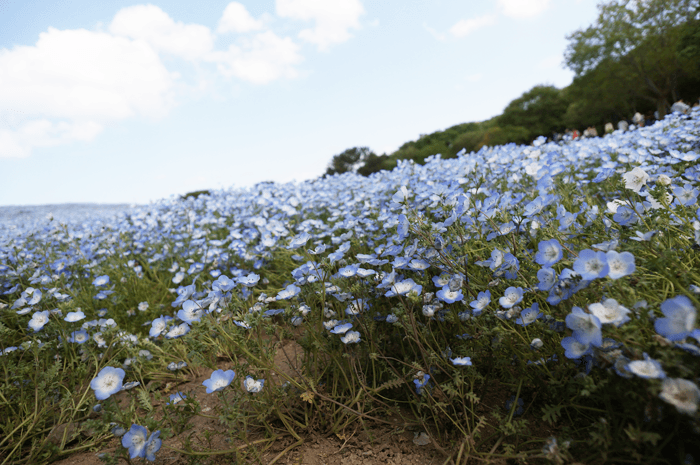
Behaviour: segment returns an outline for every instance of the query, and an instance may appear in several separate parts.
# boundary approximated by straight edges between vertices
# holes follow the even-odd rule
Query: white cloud
[[[359,18],[365,11],[359,0],[276,0],[276,11],[279,16],[302,20],[315,20],[315,28],[302,30],[298,36],[303,40],[315,44],[319,50],[325,51],[333,44],[345,42],[353,36],[347,31],[351,28],[360,28]]]
[[[226,7],[218,25],[217,32],[222,33],[233,32],[244,33],[257,30],[262,29],[263,25],[262,21],[256,20],[249,14],[244,5],[237,2],[231,2]]]
[[[440,41],[444,41],[446,38],[445,34],[440,33],[426,24],[427,23],[423,23],[423,28],[428,32],[436,39]]]
[[[82,29],[61,31],[50,27],[47,32],[41,33],[35,46],[23,46],[0,50],[0,107],[12,109],[23,118],[5,116],[0,131],[0,156],[28,156],[32,147],[49,146],[93,139],[107,122],[134,116],[161,117],[173,106],[172,90],[176,76],[164,67],[155,51],[146,43]]]
[[[530,18],[537,16],[546,10],[549,6],[550,0],[498,0],[498,6],[502,13],[506,16],[519,19]]]
[[[462,19],[452,26],[449,31],[454,37],[461,38],[481,28],[495,24],[495,17],[492,15],[485,15],[479,17],[467,19]]]
[[[116,35],[143,40],[155,49],[191,60],[199,59],[213,48],[214,39],[209,28],[198,24],[185,24],[181,22],[175,22],[170,16],[155,5],[138,5],[121,9],[115,16],[109,27],[110,32]]]
[[[207,60],[216,62],[220,73],[227,77],[236,77],[257,84],[264,84],[280,78],[291,78],[297,76],[293,66],[303,60],[298,52],[300,47],[287,37],[280,38],[270,30],[256,35],[251,39],[247,39],[242,42],[242,46],[232,45],[225,51],[216,51],[209,54]]]

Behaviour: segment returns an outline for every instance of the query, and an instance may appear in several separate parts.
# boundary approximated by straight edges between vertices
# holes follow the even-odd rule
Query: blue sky
[[[597,17],[596,0],[499,0],[472,2],[453,0],[364,0],[164,1],[0,0],[0,206],[75,202],[142,203],[199,189],[248,186],[261,181],[301,181],[320,176],[333,156],[352,146],[368,146],[378,154],[394,152],[402,143],[463,122],[484,120],[501,113],[508,103],[537,84],[568,85],[574,75],[562,66],[567,34],[593,23]]]

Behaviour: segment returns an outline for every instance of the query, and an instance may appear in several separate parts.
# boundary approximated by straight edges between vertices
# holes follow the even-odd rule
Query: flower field
[[[348,173],[300,183],[271,183],[158,202],[110,217],[64,223],[49,218],[31,228],[3,225],[0,237],[0,463],[43,464],[84,451],[99,452],[116,437],[119,445],[99,455],[105,463],[158,461],[168,447],[195,464],[223,456],[239,463],[258,463],[279,437],[293,438],[291,445],[274,456],[275,463],[314,433],[342,437],[359,428],[369,432],[377,424],[410,430],[441,454],[441,463],[468,464],[500,459],[504,463],[696,463],[700,458],[700,331],[697,312],[700,307],[700,110],[687,115],[676,113],[650,127],[585,140],[490,147],[449,159],[432,156],[423,166],[408,162],[366,178]],[[218,429],[192,432],[178,449],[167,444],[197,416],[216,420]],[[290,370],[279,365],[281,347],[298,346],[301,361]],[[202,369],[209,376],[198,389],[182,392],[176,387],[195,376]],[[230,445],[224,450],[205,446],[217,436]],[[216,409],[202,405],[216,398]]]

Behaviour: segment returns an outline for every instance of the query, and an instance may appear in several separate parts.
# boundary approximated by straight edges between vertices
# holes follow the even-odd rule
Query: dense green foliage
[[[700,8],[699,0],[644,0],[636,2],[634,8],[628,1],[614,0],[599,5],[600,14],[595,24],[568,35],[569,45],[564,57],[566,65],[576,74],[572,84],[561,90],[549,85],[537,85],[509,103],[501,114],[487,121],[458,124],[442,131],[420,136],[418,140],[406,142],[395,153],[380,155],[370,154],[357,162],[352,171],[364,175],[396,167],[398,160],[411,160],[421,164],[431,155],[439,154],[444,158],[454,158],[459,151],[475,152],[486,146],[494,146],[509,143],[528,144],[540,136],[550,137],[568,128],[580,130],[592,126],[602,135],[605,123],[629,119],[637,112],[649,116],[655,111],[661,119],[676,100],[681,99],[693,103],[700,97],[700,22],[697,18]]]

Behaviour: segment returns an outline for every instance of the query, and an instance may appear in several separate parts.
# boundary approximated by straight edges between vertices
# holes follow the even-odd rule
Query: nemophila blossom
[[[674,195],[679,203],[684,206],[690,206],[694,205],[697,201],[698,195],[698,189],[693,188],[692,184],[687,183],[682,187],[676,186],[672,188],[673,195]]]
[[[149,306],[148,302],[144,301],[145,302],[140,302],[137,307],[139,311],[144,312],[149,308]]]
[[[155,338],[162,334],[165,330],[167,326],[167,322],[173,318],[161,315],[159,318],[154,319],[151,323],[151,328],[149,332],[149,336]]]
[[[91,381],[90,386],[95,392],[95,395],[98,400],[105,400],[122,389],[123,385],[122,385],[125,374],[124,369],[107,366],[102,369],[95,378]]]
[[[276,297],[277,300],[284,300],[289,299],[298,295],[301,290],[302,289],[294,284],[289,284],[286,288],[278,293]]]
[[[89,336],[87,332],[87,331],[80,329],[82,330],[75,331],[71,333],[67,340],[71,343],[75,343],[82,344],[89,340]]]
[[[423,315],[429,318],[431,318],[434,316],[436,309],[434,305],[423,305],[422,310]]]
[[[580,252],[578,257],[574,262],[573,267],[574,271],[580,275],[585,280],[592,280],[598,278],[602,278],[608,275],[609,267],[606,254],[602,252],[596,252],[589,249],[585,249]]]
[[[457,357],[449,360],[456,366],[471,366],[472,362],[470,357]]]
[[[217,280],[212,283],[212,289],[217,290],[223,293],[230,291],[235,287],[236,283],[235,281],[229,278],[225,275],[220,275]]]
[[[344,336],[340,338],[343,343],[346,344],[354,343],[358,343],[361,341],[360,334],[359,332],[355,331],[347,331]]]
[[[307,242],[311,237],[311,235],[307,233],[301,233],[292,239],[287,247],[287,249],[295,249],[302,246],[306,244]]]
[[[688,380],[680,378],[665,378],[662,382],[659,397],[666,402],[674,406],[680,413],[693,416],[696,414],[700,400],[700,390],[696,384]]]
[[[393,297],[399,295],[406,295],[411,292],[415,292],[420,295],[422,291],[422,286],[415,283],[412,278],[408,278],[408,279],[395,283],[391,285],[391,289],[384,295],[387,297]]]
[[[162,440],[159,438],[160,434],[160,430],[154,432],[150,435],[145,448],[145,458],[149,461],[155,461],[155,453],[161,448],[162,444]]]
[[[503,297],[499,298],[499,304],[504,308],[508,309],[519,303],[523,298],[523,289],[520,287],[508,287],[505,291]]]
[[[649,357],[647,353],[644,353],[644,360],[637,360],[629,362],[627,366],[628,371],[639,377],[649,379],[661,379],[667,377],[659,362]]]
[[[634,224],[637,222],[637,216],[633,209],[627,206],[618,206],[613,216],[613,221],[614,221],[622,226],[626,226]]]
[[[491,294],[489,290],[478,292],[477,299],[469,303],[472,308],[475,315],[479,315],[483,310],[485,308],[490,304],[491,300]]]
[[[563,256],[563,250],[557,239],[552,239],[547,241],[540,241],[538,245],[538,252],[535,257],[535,262],[545,267],[550,267],[558,262]]]
[[[520,312],[520,317],[516,320],[516,324],[523,326],[527,326],[529,325],[538,319],[542,318],[543,314],[539,310],[539,305],[536,301],[530,308],[525,309]]]
[[[671,341],[679,341],[688,337],[695,328],[697,312],[689,298],[681,295],[668,299],[661,304],[661,310],[665,318],[659,318],[654,322],[654,326],[657,333],[665,337]]]
[[[252,287],[256,285],[259,281],[260,280],[260,276],[254,273],[250,273],[249,275],[243,276],[237,278],[237,282],[242,285],[248,287]]]
[[[398,317],[394,314],[388,314],[386,318],[386,322],[392,324],[397,322],[398,321]]]
[[[568,328],[574,330],[572,335],[580,344],[591,344],[597,347],[602,344],[601,322],[595,315],[586,313],[580,307],[573,307],[572,312],[564,319]]]
[[[92,284],[97,287],[108,285],[110,281],[110,277],[108,275],[104,275],[98,277],[93,280]]]
[[[608,271],[608,278],[615,280],[633,273],[636,269],[635,262],[635,258],[633,254],[629,252],[625,252],[619,253],[613,250],[611,250],[605,253],[609,270]]]
[[[641,189],[646,184],[650,177],[644,170],[639,167],[635,167],[632,171],[626,173],[622,176],[625,183],[626,188],[638,193]]]
[[[199,322],[204,314],[204,310],[200,306],[199,304],[191,300],[188,300],[183,303],[182,309],[178,311],[177,316],[179,319],[188,324],[192,324],[194,322]]]
[[[214,392],[222,390],[231,384],[235,376],[235,372],[232,370],[226,370],[218,369],[212,373],[209,379],[205,380],[202,384],[207,388],[205,393],[210,394]]]
[[[416,377],[413,381],[415,385],[415,390],[418,395],[422,395],[424,388],[427,388],[430,380],[431,376],[420,371],[416,376]]]
[[[620,304],[614,299],[606,299],[601,303],[593,303],[588,306],[589,311],[599,319],[602,324],[612,324],[618,327],[630,320],[629,314],[630,310]]]
[[[462,301],[464,298],[460,288],[454,291],[450,290],[449,285],[445,285],[441,290],[437,291],[436,296],[442,301],[449,304],[459,301]]]
[[[38,311],[34,313],[28,324],[29,329],[31,329],[35,332],[39,331],[48,323],[49,319],[49,310],[43,311]]]
[[[538,285],[538,289],[542,291],[550,291],[557,281],[557,275],[555,270],[548,267],[544,267],[537,271],[537,277],[539,281]]]
[[[165,339],[173,339],[181,337],[188,333],[191,329],[189,325],[185,321],[179,325],[173,326],[165,335]]]
[[[82,312],[83,311],[79,309],[75,312],[68,312],[65,318],[64,317],[64,321],[69,322],[76,322],[81,320],[85,318],[85,314]]]
[[[260,392],[263,388],[265,379],[260,379],[256,380],[250,376],[247,376],[244,381],[244,387],[248,393],[255,393]]]
[[[348,323],[337,324],[330,332],[334,334],[344,334],[353,327],[353,324],[348,322]]]
[[[351,264],[353,265],[348,265],[338,270],[337,274],[340,277],[348,278],[356,275],[360,265],[358,264]]]
[[[185,275],[184,271],[180,271],[175,274],[176,275],[172,278],[172,282],[175,284],[180,284],[184,279],[186,275]]]
[[[579,342],[576,338],[572,337],[564,337],[561,342],[562,347],[565,349],[565,357],[572,359],[578,359],[582,357],[591,353],[592,351],[591,347],[589,343],[583,343]]]

